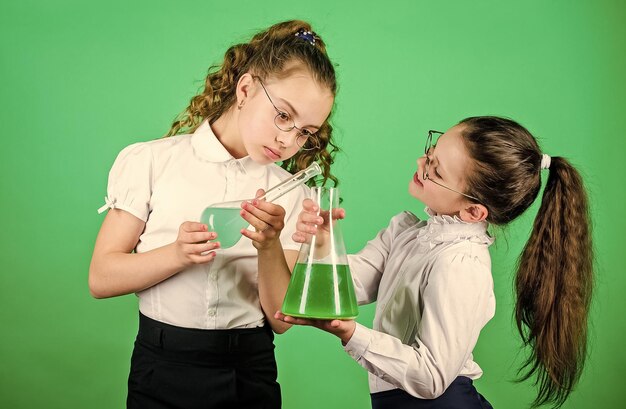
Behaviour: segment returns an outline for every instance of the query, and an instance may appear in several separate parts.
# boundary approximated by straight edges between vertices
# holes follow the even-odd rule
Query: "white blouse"
[[[357,323],[355,333],[344,348],[359,364],[368,370],[371,393],[400,388],[419,398],[431,399],[441,395],[458,375],[476,379],[482,375],[482,370],[473,359],[472,353],[481,330],[495,314],[495,300],[488,247],[494,240],[487,234],[487,223],[466,223],[456,217],[434,216],[423,222],[411,213],[403,212],[393,217],[388,227],[384,229],[356,255],[349,255],[349,263],[359,303],[365,304],[377,301],[373,330]]]
[[[203,209],[212,203],[252,198],[259,188],[267,189],[292,175],[275,164],[259,165],[249,157],[236,159],[230,155],[213,133],[209,124],[205,122],[192,134],[181,135],[130,145],[121,151],[110,171],[106,204],[99,211],[111,208],[123,209],[147,223],[134,251],[141,253],[172,243],[176,240],[180,225],[185,221],[199,221]],[[247,328],[263,326],[265,321],[258,296],[257,271],[257,252],[249,239],[243,237],[231,248],[217,250],[217,258],[206,264],[193,266],[152,287],[138,293],[140,311],[150,318],[181,327],[211,329]],[[285,227],[281,234],[281,242],[285,250],[299,250],[300,245],[291,239],[302,200],[307,196],[308,188],[304,186],[295,189],[274,202],[286,209]]]

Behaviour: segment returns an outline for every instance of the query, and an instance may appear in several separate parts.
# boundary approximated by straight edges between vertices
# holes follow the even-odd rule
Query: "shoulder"
[[[423,225],[423,221],[419,219],[416,215],[409,211],[404,211],[399,213],[392,217],[389,223],[388,228],[399,233],[421,227]]]
[[[396,223],[408,226],[412,226],[420,223],[421,221],[416,215],[409,211],[403,211],[393,216],[391,220],[396,222]]]
[[[433,261],[433,268],[440,271],[444,271],[453,276],[463,276],[468,275],[481,281],[492,282],[491,267],[491,259],[488,248],[486,245],[470,241],[470,240],[461,241],[453,243],[445,248],[437,255]]]
[[[387,226],[381,229],[374,240],[381,240],[389,246],[396,245],[392,243],[396,243],[401,246],[404,246],[416,236],[416,231],[422,226],[423,222],[412,213],[408,211],[404,211],[397,214],[391,218]]]
[[[167,137],[136,143],[126,148],[134,147],[137,150],[145,150],[150,152],[155,155],[163,154],[171,151],[174,149],[180,149],[191,148],[191,134],[186,134],[182,135],[178,135]]]
[[[150,162],[163,157],[167,157],[183,150],[191,149],[190,138],[191,135],[176,135],[178,136],[166,137],[153,140],[134,143],[123,148],[117,156],[117,161],[124,160],[128,161],[133,160],[145,162],[150,161]]]

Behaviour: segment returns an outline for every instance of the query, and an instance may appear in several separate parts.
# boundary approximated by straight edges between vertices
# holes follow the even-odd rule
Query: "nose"
[[[423,168],[425,164],[426,157],[427,156],[423,155],[419,157],[418,157],[416,161],[418,168]]]
[[[278,130],[275,140],[280,143],[283,147],[288,148],[293,146],[296,142],[299,131],[295,128],[290,131],[284,131]]]
[[[420,178],[422,178],[424,173],[426,159],[426,155],[421,155],[423,156],[418,157],[416,161],[416,162],[418,166],[418,174]]]

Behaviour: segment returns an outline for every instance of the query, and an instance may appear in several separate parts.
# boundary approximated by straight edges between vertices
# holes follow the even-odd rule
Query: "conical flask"
[[[334,210],[338,208],[339,198],[339,192],[337,188],[314,187],[311,192],[311,198],[318,204],[320,214],[329,222],[317,227],[317,235],[311,235],[310,240],[302,244],[281,309],[282,313],[289,316],[320,319],[352,319],[358,315],[358,310],[352,277],[350,272],[339,220],[334,219]]]
[[[208,226],[208,230],[217,232],[218,236],[217,239],[220,243],[220,248],[224,249],[234,246],[241,238],[241,229],[245,228],[249,225],[247,221],[241,217],[241,203],[245,201],[251,201],[255,198],[250,198],[226,202],[216,203],[205,208],[200,217],[200,221]],[[289,178],[267,190],[265,194],[258,199],[264,199],[271,202],[277,199],[317,175],[321,174],[321,169],[319,165],[314,162],[306,168],[298,172]]]

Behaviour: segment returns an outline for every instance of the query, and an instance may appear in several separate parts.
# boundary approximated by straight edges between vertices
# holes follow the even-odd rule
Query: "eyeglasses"
[[[436,142],[433,146],[432,139],[433,141],[433,134],[441,135],[444,133],[439,131],[433,130],[429,130],[426,144],[425,149],[425,154],[426,158],[423,173],[423,180],[429,180],[437,185],[454,192],[476,201],[481,202],[478,198],[458,191],[442,184],[432,179],[429,174],[430,162],[430,156],[436,146]]]
[[[296,143],[302,150],[314,150],[320,148],[320,144],[316,134],[311,132],[306,129],[297,127],[292,117],[287,113],[278,109],[266,89],[260,77],[255,76],[261,85],[270,102],[273,106],[277,113],[274,119],[274,124],[280,131],[289,132],[295,129],[299,130],[296,136]]]

